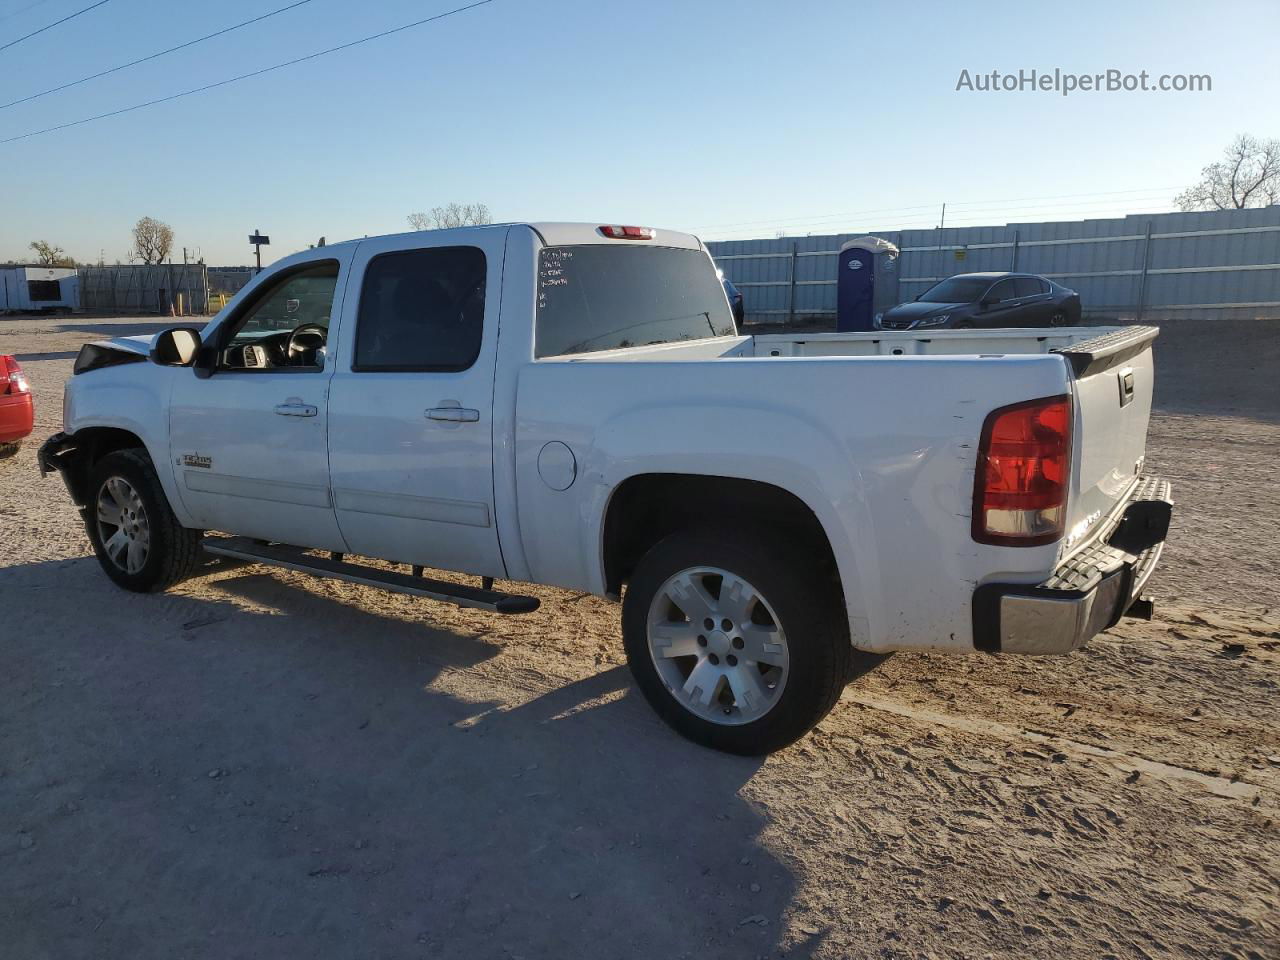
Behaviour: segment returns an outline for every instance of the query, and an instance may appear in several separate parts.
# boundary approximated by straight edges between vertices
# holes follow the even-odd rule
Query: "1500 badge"
[[[212,468],[212,457],[193,454],[187,454],[182,456],[182,462],[184,466],[208,469]]]

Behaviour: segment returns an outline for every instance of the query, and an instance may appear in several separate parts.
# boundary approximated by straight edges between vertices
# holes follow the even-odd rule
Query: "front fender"
[[[124,431],[137,437],[153,462],[159,479],[171,506],[180,523],[191,524],[178,492],[172,461],[169,455],[168,412],[173,376],[179,373],[191,374],[188,369],[161,367],[147,362],[106,367],[73,377],[67,383],[64,401],[64,431],[72,440],[96,429]]]

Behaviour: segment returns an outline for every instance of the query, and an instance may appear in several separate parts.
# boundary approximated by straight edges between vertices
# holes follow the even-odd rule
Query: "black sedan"
[[[736,326],[740,331],[744,322],[744,307],[743,296],[733,283],[721,274],[721,280],[731,307]]]
[[[956,275],[939,282],[912,301],[895,306],[876,317],[876,328],[887,330],[939,329],[1011,327],[1043,327],[1078,324],[1081,316],[1080,298],[1076,292],[1040,276],[1025,274],[989,272]]]

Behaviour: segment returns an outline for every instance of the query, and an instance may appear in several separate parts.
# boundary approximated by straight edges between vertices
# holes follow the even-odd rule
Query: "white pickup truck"
[[[738,333],[712,259],[697,237],[649,228],[536,222],[368,238],[294,254],[260,275],[205,327],[85,345],[65,390],[64,429],[41,448],[41,469],[61,471],[105,573],[126,589],[155,592],[193,574],[202,550],[505,613],[534,610],[537,599],[493,589],[493,580],[535,582],[622,599],[622,637],[637,685],[663,718],[691,739],[728,751],[759,754],[794,742],[830,711],[861,657],[895,650],[1067,654],[1129,612],[1150,613],[1141,591],[1158,557],[1170,520],[1169,486],[1142,471],[1153,381],[1152,327],[755,336]],[[425,567],[478,576],[480,585],[422,576]]]

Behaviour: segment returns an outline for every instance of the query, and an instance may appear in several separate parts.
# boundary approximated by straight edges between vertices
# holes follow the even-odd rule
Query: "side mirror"
[[[999,302],[996,297],[986,296],[979,301],[979,305],[982,307],[989,307]]]
[[[157,335],[150,352],[150,360],[158,365],[187,367],[193,364],[197,356],[201,343],[200,332],[194,327],[175,327],[164,331]]]

